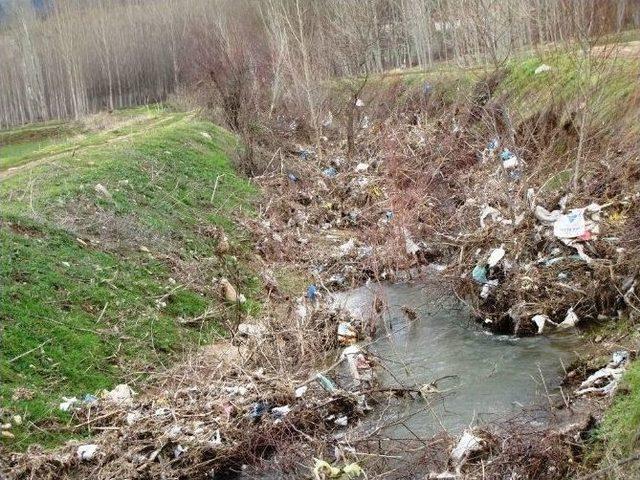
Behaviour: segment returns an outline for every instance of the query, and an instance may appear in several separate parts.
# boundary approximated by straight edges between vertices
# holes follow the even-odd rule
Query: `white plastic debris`
[[[338,334],[338,340],[341,345],[349,345],[357,341],[357,333],[351,322],[341,321],[338,325],[337,336]]]
[[[353,379],[357,381],[372,381],[373,377],[373,370],[371,365],[361,348],[356,345],[351,345],[344,349],[341,355],[341,359],[346,359],[348,363],[350,373]]]
[[[420,251],[420,248],[413,240],[406,229],[403,229],[403,231],[405,242],[405,248],[407,255],[414,255]]]
[[[138,411],[132,411],[127,413],[126,418],[126,424],[130,426],[134,424],[142,418],[142,413]]]
[[[238,326],[238,334],[242,336],[257,338],[262,338],[267,334],[267,330],[265,326],[258,324],[240,323]]]
[[[171,410],[169,408],[165,407],[162,407],[155,410],[154,415],[157,417],[167,417],[171,414]]]
[[[304,396],[306,393],[308,389],[308,387],[309,386],[305,385],[295,389],[295,396],[296,398],[300,398]]]
[[[98,195],[99,195],[104,198],[109,200],[113,200],[111,193],[109,192],[105,186],[99,183],[95,185],[94,189]]]
[[[480,216],[480,226],[485,229],[486,224],[486,220],[489,216],[493,222],[501,222],[504,218],[501,212],[497,209],[488,205],[484,205],[481,211]]]
[[[346,242],[338,247],[341,256],[345,256],[350,254],[351,253],[355,250],[355,240],[352,238]]]
[[[137,394],[126,384],[119,384],[110,391],[107,392],[104,396],[105,400],[116,405],[123,406],[129,406],[133,404],[133,397]]]
[[[358,107],[364,107],[365,105],[365,103],[359,98],[358,98],[355,103],[355,106]]]
[[[346,416],[340,416],[342,417],[338,417],[334,422],[335,424],[339,426],[346,427],[348,424],[348,417]]]
[[[545,327],[548,323],[555,326],[559,326],[555,322],[551,321],[547,315],[541,314],[537,314],[532,317],[532,322],[536,324],[538,329],[536,334],[540,334],[544,333]]]
[[[82,461],[89,461],[93,459],[99,448],[97,444],[87,444],[79,446],[77,450],[77,454],[78,458]]]
[[[559,238],[576,238],[585,235],[586,231],[586,224],[584,216],[584,209],[572,209],[569,213],[560,215],[558,219],[554,223],[553,227],[554,235]]]
[[[367,171],[369,167],[369,164],[363,163],[358,163],[355,168],[355,171],[361,173]]]
[[[181,435],[182,431],[182,427],[179,425],[173,425],[172,427],[167,430],[166,435],[170,438],[174,439]]]
[[[276,407],[271,410],[271,414],[276,418],[281,418],[285,416],[291,411],[291,407],[288,405],[284,405],[286,406]]]
[[[558,329],[566,329],[575,327],[579,321],[579,317],[575,313],[572,306],[567,312],[565,317],[563,321],[558,325]]]
[[[555,210],[551,212],[547,210],[543,207],[539,205],[537,205],[534,210],[534,214],[537,219],[543,224],[552,225],[559,219],[562,214],[561,210]]]
[[[174,457],[174,459],[177,459],[182,456],[182,454],[186,452],[187,450],[187,448],[183,447],[184,446],[178,444],[174,449],[173,451]]]
[[[218,446],[222,444],[222,440],[220,431],[221,430],[217,429],[216,430],[209,441],[209,445],[214,446]]]
[[[502,162],[502,164],[505,169],[509,169],[516,168],[519,164],[519,160],[517,156],[513,155],[507,159]]]
[[[612,360],[604,367],[594,373],[581,383],[580,388],[576,391],[576,395],[582,395],[590,393],[601,395],[612,395],[617,389],[619,382],[623,375],[629,363],[630,356],[628,351],[615,351],[612,356]]]
[[[552,67],[546,64],[542,64],[536,68],[534,72],[535,76],[536,75],[543,73],[548,72],[552,70]]]
[[[451,458],[454,465],[461,466],[471,454],[481,451],[484,447],[481,438],[476,436],[470,431],[466,430],[463,434],[458,443],[451,453]]]
[[[504,257],[506,252],[505,251],[505,250],[502,245],[501,247],[494,249],[490,254],[487,261],[487,265],[491,268],[497,266]]]
[[[79,400],[75,397],[63,397],[63,401],[59,405],[59,409],[62,411],[66,412],[70,410],[75,404],[79,402]]]

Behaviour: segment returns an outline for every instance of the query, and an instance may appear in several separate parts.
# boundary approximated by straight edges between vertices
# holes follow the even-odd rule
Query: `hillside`
[[[5,410],[22,415],[24,420],[7,445],[22,450],[35,441],[49,445],[84,431],[70,426],[71,415],[58,409],[64,397],[84,398],[120,383],[143,386],[146,378],[192,349],[226,335],[225,321],[237,307],[225,305],[214,280],[227,276],[249,298],[242,309],[253,309],[251,297],[258,285],[244,262],[246,238],[231,219],[251,210],[250,201],[256,190],[233,172],[228,155],[234,150],[234,140],[228,133],[189,114],[170,112],[156,106],[94,116],[83,122],[28,127],[1,132],[3,161],[0,173],[0,215],[2,299],[0,303],[1,362],[0,396]],[[231,245],[220,251],[220,240],[228,237]]]

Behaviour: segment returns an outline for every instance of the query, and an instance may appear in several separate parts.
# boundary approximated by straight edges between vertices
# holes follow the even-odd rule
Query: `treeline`
[[[636,0],[49,0],[36,2],[36,8],[31,0],[4,0],[0,28],[0,125],[4,126],[57,118],[75,118],[100,109],[111,109],[162,100],[181,86],[197,90],[205,84],[213,86],[232,126],[240,121],[244,101],[261,101],[270,112],[282,101],[305,106],[310,125],[319,121],[319,80],[335,76],[380,72],[388,69],[412,67],[428,68],[432,63],[447,60],[469,65],[484,61],[499,64],[516,51],[533,45],[588,40],[640,26],[640,3]]]

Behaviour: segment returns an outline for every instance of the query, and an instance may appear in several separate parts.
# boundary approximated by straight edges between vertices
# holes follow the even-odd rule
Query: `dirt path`
[[[141,122],[140,128],[127,134],[111,138],[107,138],[99,143],[82,146],[69,147],[59,152],[15,166],[0,171],[0,181],[10,178],[23,171],[30,170],[38,166],[52,162],[63,157],[68,154],[74,155],[77,153],[115,143],[121,142],[145,133],[153,128],[170,125],[182,119],[188,119],[195,115],[191,113],[186,116],[187,117],[175,114],[151,120],[149,123]],[[115,125],[104,133],[106,135],[131,124],[131,121],[124,121]]]

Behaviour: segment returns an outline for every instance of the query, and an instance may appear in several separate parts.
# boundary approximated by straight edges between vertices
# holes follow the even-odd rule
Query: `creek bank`
[[[326,371],[317,377],[319,360],[354,336],[349,328],[337,330],[344,319],[322,307],[331,293],[371,282],[401,280],[404,272],[443,280],[466,301],[482,324],[496,333],[533,335],[568,319],[570,324],[604,315],[611,319],[635,301],[634,245],[628,242],[638,198],[610,172],[592,168],[612,185],[612,195],[599,194],[597,186],[589,186],[572,197],[544,187],[548,179],[566,170],[566,165],[538,161],[544,153],[526,143],[528,132],[517,132],[511,121],[500,132],[474,131],[479,125],[492,124],[501,100],[478,114],[476,103],[453,105],[439,104],[437,84],[428,103],[408,92],[409,101],[385,117],[384,102],[366,98],[358,107],[357,150],[352,158],[346,157],[340,129],[328,133],[321,146],[296,145],[295,131],[283,132],[267,157],[272,167],[254,179],[264,193],[257,218],[238,219],[254,236],[265,287],[265,305],[257,319],[238,311],[239,324],[231,342],[158,380],[161,387],[138,400],[145,421],[128,426],[125,412],[90,414],[94,426],[108,429],[100,441],[107,447],[87,464],[77,464],[72,448],[61,458],[49,453],[16,459],[23,476],[44,472],[54,478],[60,467],[75,472],[99,471],[117,476],[163,475],[167,478],[239,472],[247,464],[260,465],[294,477],[311,472],[313,455],[344,468],[360,461],[371,479],[382,467],[385,456],[401,456],[410,446],[420,457],[419,465],[406,465],[422,474],[450,472],[449,455],[459,442],[447,435],[391,442],[378,436],[379,428],[362,437],[343,425],[356,423],[366,409],[357,391],[339,387]],[[526,478],[560,478],[574,472],[581,456],[575,438],[581,439],[592,423],[579,421],[568,429],[528,428],[517,422],[487,433],[471,432],[489,447],[488,456],[467,455],[464,474],[473,478],[491,457],[495,475],[516,471]],[[576,247],[562,242],[540,218],[540,206],[557,219],[593,202],[614,205],[600,218],[601,233],[582,231]],[[375,393],[383,397],[422,395],[424,384]],[[486,143],[497,135],[515,155],[497,151],[483,155]],[[380,338],[373,321],[362,322],[362,337]],[[580,383],[596,370],[577,369],[571,380]],[[379,318],[385,307],[383,300],[373,302],[374,319]],[[350,351],[357,367],[363,364],[357,352]],[[530,187],[536,200],[532,208],[528,200]],[[549,128],[564,131],[559,119]],[[338,362],[335,354],[327,363]]]

